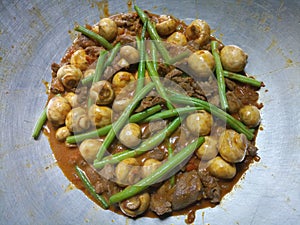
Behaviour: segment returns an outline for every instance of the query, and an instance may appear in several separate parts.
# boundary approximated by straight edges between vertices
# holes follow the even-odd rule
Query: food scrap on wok
[[[52,80],[49,86],[49,98],[46,107],[36,125],[33,135],[36,139],[45,122],[47,127],[46,132],[52,149],[60,167],[68,178],[72,182],[103,208],[122,213],[130,217],[153,216],[164,216],[184,214],[191,210],[217,205],[225,194],[228,193],[253,161],[258,159],[255,138],[261,120],[260,111],[262,104],[258,103],[258,91],[263,83],[247,75],[244,70],[248,59],[247,53],[233,43],[223,43],[212,35],[210,26],[206,21],[197,19],[188,24],[172,16],[152,14],[135,6],[135,12],[114,15],[103,19],[93,25],[76,25],[75,30],[79,32],[77,37],[66,51],[60,63],[52,63]]]

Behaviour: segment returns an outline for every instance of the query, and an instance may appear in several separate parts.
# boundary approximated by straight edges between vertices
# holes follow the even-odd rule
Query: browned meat
[[[59,81],[57,77],[53,77],[52,81],[51,82],[50,90],[53,94],[57,94],[62,93],[64,92],[64,88],[63,84]]]
[[[253,157],[257,155],[258,148],[251,143],[249,143],[248,146],[247,150],[247,154]]]
[[[60,67],[60,65],[56,63],[52,63],[51,65],[51,69],[52,71],[55,75],[54,78],[56,75],[56,74]]]
[[[159,121],[154,121],[148,124],[144,130],[142,134],[142,138],[145,139],[150,137],[151,136],[152,136],[157,132],[163,129],[167,126],[167,121],[165,120],[157,120]]]
[[[170,183],[167,181],[155,192],[151,195],[150,205],[150,209],[158,215],[160,216],[168,213],[172,212],[172,205],[171,203],[174,190],[174,188],[170,187]]]
[[[229,109],[227,110],[231,113],[235,113],[238,112],[241,107],[243,106],[240,100],[235,94],[234,92],[230,91],[229,90],[226,94],[226,96],[228,103]]]
[[[79,35],[77,39],[75,41],[74,45],[76,45],[82,48],[86,48],[90,46],[96,46],[98,45],[97,42],[96,42],[93,40],[89,38],[84,35]]]
[[[229,79],[225,78],[225,83],[227,88],[231,91],[233,91],[236,87],[236,83],[233,81]]]
[[[136,110],[136,112],[140,112],[145,110],[146,109],[158,104],[165,103],[165,100],[162,98],[158,96],[148,96],[144,98],[141,102],[139,106]]]
[[[209,200],[213,203],[219,203],[221,199],[221,189],[216,178],[210,175],[208,171],[203,170],[198,173],[203,186],[202,194],[203,198],[207,198],[212,200]]]
[[[199,199],[202,187],[202,185],[199,177],[196,171],[194,169],[193,171],[183,173],[183,174],[179,175],[179,176],[176,181],[176,187],[173,196],[172,202],[172,206],[173,210],[178,210],[182,209],[195,202]]]

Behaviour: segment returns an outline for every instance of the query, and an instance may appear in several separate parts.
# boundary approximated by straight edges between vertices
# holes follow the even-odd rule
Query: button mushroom
[[[81,49],[80,49],[76,51],[72,54],[70,61],[71,65],[72,65],[80,69],[81,70],[86,70],[89,65],[89,64],[86,57],[87,57],[85,50]]]
[[[128,158],[123,160],[119,163],[118,164],[115,169],[116,181],[119,186],[126,186],[134,184],[140,180],[142,175],[141,172],[141,168],[136,158]]]
[[[226,162],[226,161],[221,158],[223,157],[217,156],[208,162],[208,166],[207,168],[210,174],[218,178],[225,179],[232,179],[236,174],[236,168],[235,164]]]
[[[107,105],[111,103],[114,99],[115,93],[114,95],[114,90],[113,90],[111,85],[110,82],[103,80],[102,80],[93,84],[90,90],[90,97],[96,105]]]
[[[159,21],[156,25],[156,29],[159,35],[161,36],[165,36],[169,35],[175,31],[176,29],[176,21],[172,18],[169,16],[165,15],[161,15],[158,19]]]
[[[112,108],[114,112],[121,112],[129,105],[132,100],[133,99],[126,96],[119,97],[117,96],[113,104]]]
[[[205,136],[205,142],[196,150],[196,154],[199,159],[205,160],[209,160],[217,156],[218,152],[217,145],[217,140],[214,138],[210,136]]]
[[[224,46],[220,52],[220,57],[222,64],[223,68],[226,70],[234,72],[241,72],[245,68],[247,61],[248,55],[239,47],[235,45],[226,45],[228,46]]]
[[[76,94],[72,92],[68,92],[65,96],[64,94],[64,98],[68,101],[72,108],[74,108],[78,106],[78,98],[77,94]]]
[[[54,96],[49,102],[47,106],[47,117],[50,122],[55,126],[63,125],[65,123],[65,119],[70,110],[72,109],[70,104],[69,103],[64,97],[60,96]]]
[[[83,77],[84,78],[85,78],[89,77],[95,73],[95,69],[88,69],[84,72]]]
[[[77,87],[77,86],[83,75],[80,69],[79,69],[73,65],[65,65],[61,67],[60,68],[57,72],[57,77],[59,80],[66,88],[71,89]]]
[[[203,20],[198,19],[193,21],[192,22],[187,28],[186,31],[186,35],[189,41],[190,40],[194,40],[198,47],[200,47],[206,44],[210,39],[210,34],[211,32],[210,27],[207,22]]]
[[[160,163],[162,162],[156,159],[150,158],[151,159],[147,159],[144,163],[143,167],[142,168],[143,173],[143,177],[147,177],[151,175],[151,173],[155,171],[158,167],[160,167],[162,163]]]
[[[190,55],[188,59],[188,64],[190,68],[194,71],[199,78],[203,78],[206,79],[213,75],[213,73],[215,69],[215,61],[213,56],[209,51],[205,50],[199,50]]]
[[[104,18],[100,20],[98,24],[94,25],[92,28],[93,31],[99,34],[106,39],[106,40],[111,41],[116,37],[118,33],[118,29],[117,25],[112,19],[108,18]]]
[[[120,48],[120,56],[123,58],[130,64],[138,63],[140,58],[139,53],[137,49],[131,46],[127,45]]]
[[[102,144],[102,143],[100,140],[96,139],[86,139],[80,144],[79,149],[80,152],[83,158],[89,163],[93,163],[93,162],[95,159],[98,151]]]
[[[73,108],[67,115],[65,122],[67,128],[72,132],[81,132],[88,129],[90,125],[90,122],[85,110],[83,108],[79,107],[75,108]]]
[[[166,41],[169,43],[175,44],[176,45],[183,46],[187,44],[187,40],[184,34],[180,32],[174,32],[173,34],[168,37]]]
[[[141,140],[141,129],[139,125],[135,123],[129,123],[124,126],[119,135],[119,139],[122,144],[129,148],[131,148],[135,147],[140,144]]]
[[[200,136],[204,136],[209,134],[210,133],[213,122],[213,118],[212,118],[211,114],[210,114],[204,110],[200,110],[199,112],[189,115],[186,119],[186,124],[188,129],[193,135]]]
[[[94,104],[89,108],[88,113],[88,115],[92,125],[96,126],[97,128],[105,126],[111,124],[112,118],[112,109],[108,107],[104,106],[99,106]]]
[[[260,112],[258,108],[256,106],[250,105],[246,105],[239,110],[239,115],[242,122],[251,128],[257,127],[259,124],[261,120]]]
[[[245,157],[248,144],[246,136],[244,134],[240,134],[233,130],[229,129],[227,129],[220,135],[219,140],[218,147],[220,155],[227,161],[231,163],[237,163],[243,161]]]
[[[140,215],[145,212],[148,208],[150,204],[150,197],[149,193],[145,192],[145,193],[140,194],[132,197],[124,201],[119,204],[121,211],[126,215],[132,217],[136,217],[139,215]]]
[[[70,136],[71,133],[70,133],[69,129],[65,126],[58,128],[55,134],[55,136],[57,140],[63,142],[61,141],[65,141],[68,136]]]
[[[123,88],[126,88],[128,84],[134,81],[135,81],[135,79],[133,75],[131,73],[123,71],[119,71],[121,72],[116,73],[113,78],[112,83],[113,90],[114,90],[116,95],[117,95],[121,92]]]

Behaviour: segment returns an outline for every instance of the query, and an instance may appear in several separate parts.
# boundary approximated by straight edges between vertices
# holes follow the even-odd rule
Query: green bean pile
[[[236,163],[249,163],[256,156],[255,137],[261,120],[259,108],[257,91],[263,86],[262,82],[246,75],[244,69],[249,56],[239,47],[234,45],[225,45],[219,40],[211,35],[210,27],[205,21],[198,19],[187,25],[172,16],[158,16],[145,11],[135,5],[135,13],[121,14],[102,19],[93,26],[82,26],[77,24],[74,29],[79,33],[60,64],[53,64],[49,100],[37,121],[32,134],[35,140],[46,125],[51,130],[50,134],[61,147],[64,142],[66,147],[56,154],[74,153],[74,157],[70,159],[60,158],[60,163],[67,163],[73,172],[73,183],[80,181],[94,201],[104,209],[119,208],[126,216],[135,217],[146,215],[149,210],[159,215],[171,215],[172,210],[180,210],[194,204],[201,206],[201,201],[210,201],[216,204],[220,201],[222,188],[218,182],[226,182],[233,186],[233,178],[240,172]],[[214,182],[213,191],[207,186],[207,180]],[[157,199],[161,199],[167,205],[156,203]],[[190,187],[186,194],[184,186]],[[130,38],[122,39],[126,33]],[[247,99],[247,92],[252,97]],[[162,191],[166,193],[158,197]]]

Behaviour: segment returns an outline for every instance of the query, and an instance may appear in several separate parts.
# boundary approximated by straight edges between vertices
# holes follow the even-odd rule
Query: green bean
[[[148,92],[152,89],[153,89],[154,85],[153,83],[149,83],[136,95],[127,107],[123,112],[119,118],[114,124],[113,129],[110,130],[107,135],[98,151],[96,158],[96,161],[100,161],[102,159],[105,152],[108,148],[114,139],[116,135],[124,125],[129,117],[130,115],[136,107],[141,99],[145,97]]]
[[[113,47],[114,46],[105,39],[105,38],[94,32],[82,26],[77,24],[74,29],[76,31],[80,32],[86,36],[96,41],[106,48],[106,49],[111,50]]]
[[[104,209],[108,209],[109,208],[109,204],[104,197],[96,193],[95,189],[94,188],[90,182],[84,171],[82,170],[76,165],[75,168],[75,170],[77,174],[83,183],[84,185],[93,197],[101,204]]]
[[[80,142],[86,139],[93,138],[106,135],[109,132],[113,125],[111,124],[104,127],[100,128],[96,130],[85,133],[80,134],[67,137],[66,142],[70,144],[75,144],[78,142]],[[161,106],[160,105],[156,105],[152,107],[147,109],[144,111],[134,114],[129,118],[129,122],[134,123],[140,122],[141,121],[151,115],[161,110]]]
[[[198,148],[202,145],[204,141],[204,137],[199,137],[196,141],[188,145],[175,155],[169,159],[152,173],[151,175],[145,178],[144,178],[135,184],[131,186],[128,187],[122,191],[111,196],[109,200],[110,204],[114,204],[122,201],[136,195],[146,189],[153,184],[161,181],[161,179],[177,167],[183,162],[190,157],[191,154]]]
[[[181,118],[179,117],[174,120],[165,128],[143,142],[142,141],[141,145],[134,150],[126,150],[122,152],[103,158],[103,160],[94,163],[94,167],[98,169],[102,168],[107,164],[115,164],[127,158],[134,157],[138,156],[152,149],[157,146],[167,137],[168,137],[177,129],[181,122]]]
[[[104,69],[103,73],[107,67],[110,66],[117,54],[118,53],[121,46],[121,45],[119,42],[118,45],[117,43],[111,51],[110,50],[110,54],[107,59],[107,60],[104,65]],[[92,82],[94,78],[94,74],[93,74],[89,76],[88,77],[81,80],[81,83],[84,85],[86,85]]]
[[[172,65],[179,61],[180,61],[185,58],[189,56],[191,53],[191,51],[187,50],[183,52],[178,55],[177,55],[169,60],[168,63],[170,65]]]
[[[203,109],[203,107],[187,107],[183,108],[179,108],[168,110],[167,110],[160,112],[148,117],[141,121],[142,122],[144,123],[153,121],[163,119],[165,119],[176,116],[180,116],[180,114],[183,114]]]
[[[148,17],[145,12],[136,5],[135,4],[134,8],[142,21],[144,24],[148,19],[149,21],[147,26],[147,30],[150,36],[157,48],[157,49],[161,54],[165,62],[169,62],[170,58],[169,54],[167,50],[163,44],[160,37],[157,32],[154,26],[150,21]]]
[[[177,103],[190,105],[198,107],[203,107],[203,109],[207,111],[226,122],[231,126],[231,128],[236,130],[237,132],[245,134],[248,140],[252,140],[254,138],[254,134],[241,122],[222,110],[215,106],[205,101],[196,98],[190,97],[185,96],[169,90],[167,90],[171,93],[175,95],[171,97],[172,101],[176,102]]]
[[[161,82],[160,79],[158,72],[155,70],[152,62],[148,60],[147,54],[146,56],[146,67],[152,80],[154,83],[157,91],[162,98],[165,99],[168,109],[174,109],[173,105],[171,103]]]
[[[263,84],[264,83],[253,78],[249,77],[239,74],[223,70],[224,76],[224,77],[241,82],[241,83],[245,83],[251,85],[255,87],[261,87]]]
[[[46,106],[40,115],[37,121],[33,130],[32,137],[36,140],[38,138],[43,126],[47,120],[47,112],[46,114],[47,109]]]
[[[171,145],[171,143],[169,143],[168,148],[168,158],[169,160],[172,156],[173,158],[173,149]],[[175,184],[175,175],[173,175],[170,179],[170,184],[172,188]]]
[[[216,41],[212,41],[211,44],[212,54],[213,54],[216,65],[216,74],[218,86],[220,100],[221,106],[223,110],[227,111],[229,107],[228,104],[226,96],[226,87],[225,83],[223,70],[222,65],[218,51],[218,42]]]
[[[155,47],[154,41],[151,41],[151,50],[150,48],[152,60],[154,69],[157,71],[158,67],[158,63],[157,54],[156,45]]]

